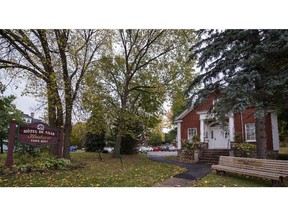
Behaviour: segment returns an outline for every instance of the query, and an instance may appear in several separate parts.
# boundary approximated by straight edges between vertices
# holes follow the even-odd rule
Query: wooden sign
[[[41,146],[57,144],[58,146],[58,158],[62,158],[63,154],[62,149],[64,141],[64,136],[63,126],[59,129],[53,128],[48,125],[44,123],[36,123],[32,124],[24,125],[19,125],[18,132],[18,142],[35,146]],[[12,167],[14,162],[13,155],[15,139],[16,131],[16,122],[17,121],[13,120],[10,123],[9,132],[8,153],[7,151],[6,166],[8,167]]]
[[[56,144],[58,143],[58,130],[48,126],[47,124],[41,123],[33,123],[35,124],[25,125],[20,125],[19,128],[18,141],[19,143],[23,143],[35,146],[42,146]]]

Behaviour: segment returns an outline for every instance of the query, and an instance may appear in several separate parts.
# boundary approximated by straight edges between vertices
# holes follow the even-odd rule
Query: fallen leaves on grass
[[[104,160],[99,162],[98,154],[94,153],[81,152],[71,154],[71,165],[80,163],[85,164],[85,167],[80,169],[66,170],[56,170],[48,172],[38,173],[37,172],[17,174],[9,177],[0,176],[0,187],[147,187],[152,186],[156,183],[166,180],[172,176],[185,171],[185,169],[180,167],[170,165],[162,163],[158,163],[150,160],[144,155],[136,155],[122,156],[123,165],[119,159],[112,158],[110,154],[106,154],[102,156]]]

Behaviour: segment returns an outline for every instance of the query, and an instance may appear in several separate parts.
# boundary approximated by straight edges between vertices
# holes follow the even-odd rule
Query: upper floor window
[[[30,118],[25,118],[26,123],[32,123],[32,119]]]

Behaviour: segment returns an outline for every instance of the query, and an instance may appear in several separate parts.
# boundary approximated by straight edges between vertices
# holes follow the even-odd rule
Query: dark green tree
[[[85,147],[86,151],[91,152],[102,152],[106,144],[105,137],[105,131],[102,131],[102,133],[92,134],[94,133],[87,133],[86,138]]]
[[[188,91],[191,97],[190,100],[196,104],[204,100],[209,94],[214,93],[218,94],[219,98],[215,105],[216,114],[219,118],[223,118],[225,114],[230,112],[241,111],[248,107],[255,107],[257,150],[257,158],[267,158],[267,139],[265,127],[265,119],[268,109],[274,109],[277,107],[288,107],[288,30],[272,30],[266,29],[240,30],[228,30],[200,30],[196,32],[199,37],[199,42],[192,46],[190,58],[198,61],[198,66],[201,71],[198,75],[192,82]]]
[[[8,139],[9,129],[9,124],[12,119],[14,119],[19,123],[21,123],[23,121],[22,116],[22,114],[20,110],[16,109],[16,107],[13,103],[13,102],[16,98],[16,97],[12,95],[8,96],[4,96],[3,94],[5,90],[5,86],[0,82],[0,151],[2,155],[3,153],[3,142]]]
[[[166,133],[165,134],[165,143],[171,143],[176,141],[177,133],[177,128],[173,128],[175,129],[172,129]]]
[[[130,134],[125,134],[122,138],[122,148],[120,150],[120,154],[127,155],[135,154],[137,151],[137,149],[136,148],[139,142],[139,140]]]

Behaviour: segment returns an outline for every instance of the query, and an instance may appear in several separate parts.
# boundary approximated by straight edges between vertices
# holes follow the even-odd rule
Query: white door
[[[209,138],[209,149],[227,149],[228,147],[228,137],[227,130],[223,130],[220,126],[215,126],[217,127],[210,127]]]

